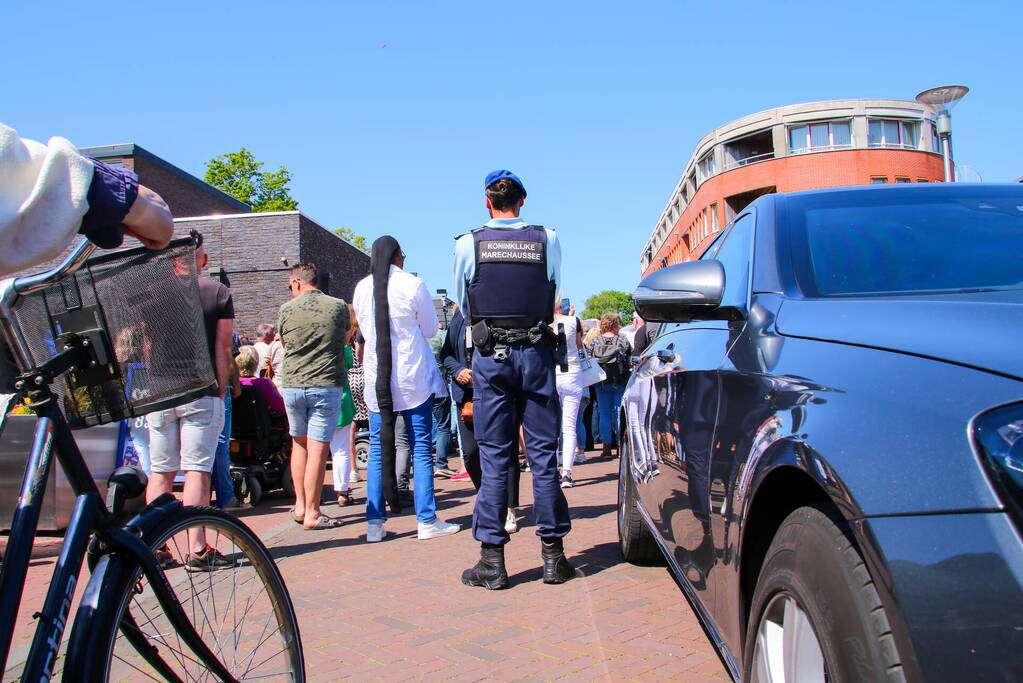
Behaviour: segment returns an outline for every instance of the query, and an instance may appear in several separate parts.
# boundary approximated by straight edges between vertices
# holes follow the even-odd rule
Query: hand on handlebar
[[[161,249],[167,246],[173,235],[173,220],[166,202],[154,191],[140,184],[137,197],[123,221],[125,228],[125,234],[135,237],[146,247],[150,249]]]

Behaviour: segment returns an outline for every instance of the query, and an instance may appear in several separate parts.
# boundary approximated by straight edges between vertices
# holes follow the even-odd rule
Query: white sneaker
[[[436,516],[431,522],[423,523],[418,523],[418,539],[423,540],[430,539],[453,534],[461,530],[460,524],[448,523]]]
[[[515,512],[509,508],[507,515],[505,529],[509,534],[517,532],[518,530],[517,518]]]
[[[585,453],[577,453],[574,457],[574,465],[578,465],[586,463],[586,458]]]
[[[349,483],[351,484],[358,483],[360,480],[357,470],[353,468],[350,472],[349,477]]]
[[[385,535],[384,521],[370,521],[367,525],[367,529],[366,538],[367,542],[381,542]]]

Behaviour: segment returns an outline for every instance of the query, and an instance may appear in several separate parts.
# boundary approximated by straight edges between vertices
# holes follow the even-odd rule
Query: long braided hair
[[[381,423],[379,435],[382,467],[382,490],[387,501],[394,510],[400,507],[395,468],[396,455],[395,440],[395,417],[391,387],[391,378],[393,367],[388,289],[390,270],[395,254],[400,252],[400,246],[393,237],[386,235],[375,240],[372,247],[371,270],[373,281],[374,321],[376,334],[375,345],[377,367],[375,387]]]

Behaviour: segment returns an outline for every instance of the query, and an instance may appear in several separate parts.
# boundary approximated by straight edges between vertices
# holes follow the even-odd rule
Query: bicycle
[[[22,370],[15,387],[37,416],[36,431],[0,572],[0,673],[6,669],[47,479],[55,455],[64,470],[76,500],[22,673],[22,681],[48,681],[53,677],[83,561],[87,561],[91,574],[74,618],[62,667],[64,681],[102,681],[139,676],[170,681],[305,680],[303,652],[295,611],[279,569],[258,537],[238,519],[212,508],[184,507],[172,494],[163,494],[125,522],[126,502],[145,491],[146,475],[136,468],[119,468],[110,476],[107,500],[103,501],[71,430],[138,415],[187,402],[216,386],[206,347],[195,279],[194,240],[186,237],[159,251],[133,249],[89,258],[96,247],[83,242],[57,267],[43,274],[0,282],[0,323]],[[200,533],[228,560],[215,569],[188,559],[189,535]],[[0,401],[0,434],[3,427],[10,401]]]

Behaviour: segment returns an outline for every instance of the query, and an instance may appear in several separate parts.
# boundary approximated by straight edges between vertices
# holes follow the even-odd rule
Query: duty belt
[[[527,329],[517,328],[511,328],[513,329],[490,327],[490,333],[493,339],[496,344],[537,344],[543,341],[550,341],[553,333],[548,325],[542,323]]]

